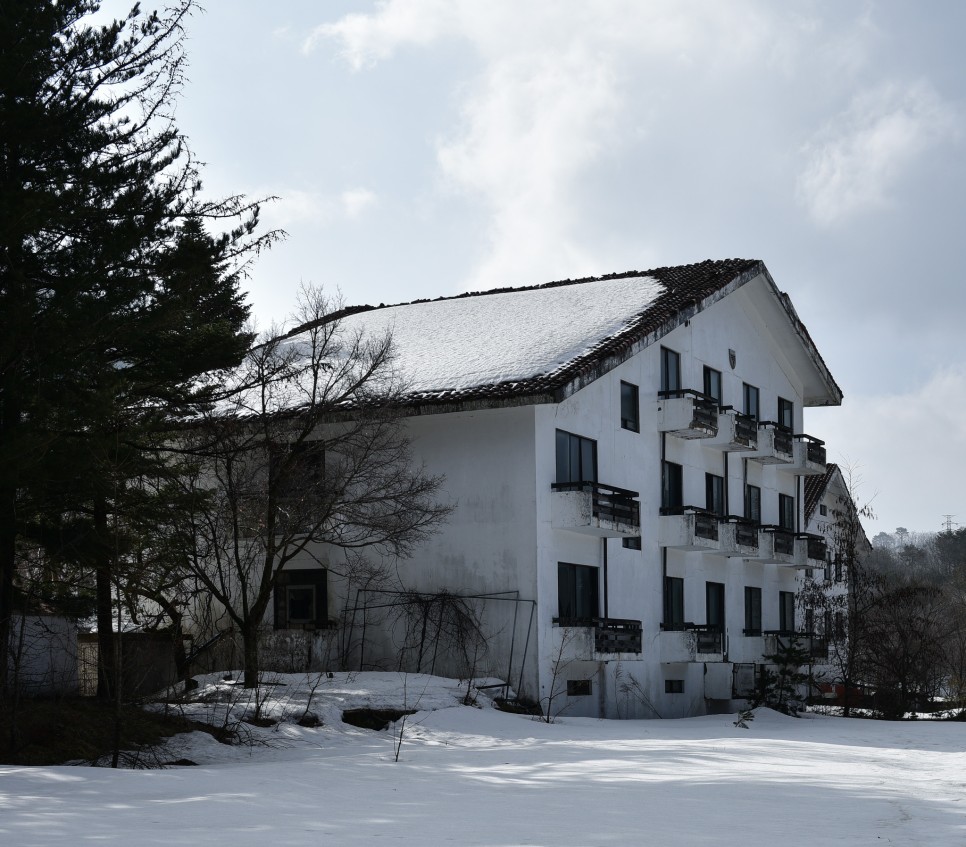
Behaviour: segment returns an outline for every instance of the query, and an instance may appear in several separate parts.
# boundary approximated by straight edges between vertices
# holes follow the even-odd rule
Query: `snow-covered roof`
[[[397,367],[405,377],[410,400],[415,403],[452,403],[472,400],[502,403],[515,399],[558,399],[621,362],[643,343],[650,343],[689,315],[768,270],[759,260],[730,259],[640,272],[632,271],[608,276],[555,282],[533,287],[497,290],[389,306],[348,308],[325,318],[320,322],[340,321],[340,331],[351,333],[362,331],[374,338],[391,331]],[[300,343],[303,326],[291,334],[291,343]]]

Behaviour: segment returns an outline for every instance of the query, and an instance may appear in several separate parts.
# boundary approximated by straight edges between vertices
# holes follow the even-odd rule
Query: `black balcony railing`
[[[594,620],[595,628],[595,648],[597,652],[605,653],[642,653],[642,622],[637,620],[606,618],[599,618]]]
[[[694,515],[694,535],[699,538],[715,541],[719,539],[718,523],[723,519],[716,514],[700,507],[692,506],[684,506],[680,507],[662,507],[659,514],[666,516],[671,515]]]
[[[795,535],[793,531],[777,526],[762,526],[761,531],[772,535],[774,541],[773,552],[778,554],[794,556],[794,549]]]
[[[626,525],[636,528],[640,528],[640,503],[635,499],[639,496],[638,492],[627,490],[590,481],[579,481],[575,482],[553,483],[551,487],[553,491],[570,491],[589,492],[592,496],[592,514],[597,519]]]
[[[723,652],[723,634],[717,625],[710,625],[686,624],[684,628],[695,633],[696,639],[695,648],[697,653],[702,654],[714,654]]]
[[[719,404],[710,396],[693,389],[681,389],[670,391],[659,391],[659,398],[690,398],[693,402],[691,428],[710,430],[716,433],[719,409]]]
[[[759,423],[759,428],[763,429],[767,428],[772,430],[774,434],[773,443],[775,452],[785,454],[789,456],[793,455],[793,442],[795,437],[792,431],[786,427],[773,421],[763,421]]]
[[[823,441],[807,434],[797,434],[794,439],[802,441],[806,444],[806,460],[811,463],[826,465],[826,449]]]
[[[737,516],[728,516],[727,521],[735,525],[735,543],[739,546],[751,548],[757,550],[759,546],[759,524],[752,520]]]
[[[797,536],[806,541],[806,555],[808,560],[824,561],[826,557],[826,540],[821,536],[806,533]]]
[[[735,442],[751,447],[756,447],[758,438],[758,428],[756,419],[752,416],[740,413],[735,413],[735,433],[734,438]]]
[[[779,647],[786,647],[795,646],[804,651],[812,659],[826,660],[828,656],[828,639],[813,633],[788,630],[768,630],[763,635],[776,636]]]

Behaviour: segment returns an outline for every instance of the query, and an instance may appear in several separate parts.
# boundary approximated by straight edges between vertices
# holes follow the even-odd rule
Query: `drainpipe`
[[[730,515],[730,500],[729,491],[730,487],[729,472],[729,451],[723,451],[724,500],[723,507],[725,516]]]
[[[604,619],[609,618],[609,609],[608,570],[608,551],[607,538],[602,536],[602,552],[603,574],[604,610]]]
[[[667,579],[667,547],[661,547],[662,569],[662,629],[668,625],[666,618],[667,603],[666,601]],[[663,503],[663,483],[664,465],[666,458],[666,442],[667,432],[661,432],[660,469],[660,475],[661,495],[659,502]]]

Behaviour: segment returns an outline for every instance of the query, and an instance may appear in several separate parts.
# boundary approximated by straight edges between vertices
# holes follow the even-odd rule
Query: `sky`
[[[868,531],[938,531],[946,515],[966,525],[966,365],[961,326],[966,304],[962,275],[966,257],[966,61],[960,44],[966,29],[966,4],[953,0],[803,0],[781,3],[759,0],[390,0],[382,2],[212,0],[188,22],[189,73],[177,117],[204,169],[207,192],[279,198],[264,206],[264,224],[286,230],[288,238],[257,261],[246,284],[260,326],[286,320],[301,283],[318,284],[351,304],[377,304],[729,257],[760,258],[792,300],[846,396],[842,408],[806,411],[805,430],[827,441],[830,459],[852,469],[858,499],[876,512]],[[104,8],[117,14],[128,5],[111,0]]]

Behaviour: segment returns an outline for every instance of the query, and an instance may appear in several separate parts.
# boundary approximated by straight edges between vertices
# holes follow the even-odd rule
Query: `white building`
[[[841,696],[843,675],[850,666],[848,631],[850,605],[848,595],[851,576],[850,567],[853,560],[860,561],[872,550],[861,523],[861,516],[853,499],[848,482],[839,466],[828,462],[825,474],[808,478],[805,485],[804,518],[807,533],[824,538],[826,549],[825,567],[805,570],[800,576],[799,607],[803,617],[803,631],[811,633],[816,662],[814,672],[818,689],[828,697]]]
[[[607,717],[677,717],[733,708],[732,698],[750,687],[771,633],[795,631],[796,574],[805,567],[825,567],[822,540],[804,536],[804,478],[826,472],[823,443],[803,434],[803,407],[840,404],[842,394],[789,301],[759,260],[729,260],[364,310],[342,318],[347,330],[392,331],[399,364],[411,386],[407,423],[415,454],[431,473],[446,475],[444,496],[457,505],[448,523],[397,570],[407,590],[469,597],[479,611],[488,650],[473,666],[434,643],[432,667],[437,673],[491,675],[507,679],[521,695],[568,714]],[[338,583],[307,562],[278,588],[276,626],[335,617],[345,605]],[[426,643],[416,656],[411,633],[376,631],[375,622],[367,634],[364,663],[428,670]],[[388,593],[351,597],[356,627],[373,609],[392,604]],[[321,551],[318,558],[338,572],[339,551]],[[299,609],[314,596],[326,609]]]

